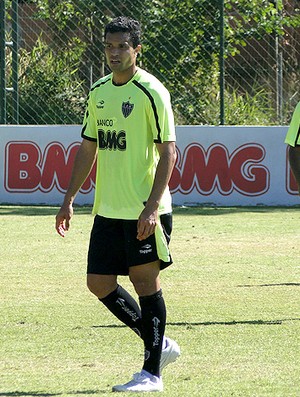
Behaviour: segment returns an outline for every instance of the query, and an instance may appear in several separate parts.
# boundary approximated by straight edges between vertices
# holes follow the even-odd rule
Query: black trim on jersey
[[[87,122],[86,122],[81,131],[81,137],[84,138],[85,138],[85,137],[84,133],[87,127]],[[87,119],[89,115],[89,113],[88,108],[87,110],[86,108],[85,119]]]
[[[82,134],[82,138],[88,140],[88,141],[97,142],[97,139],[96,138],[92,138],[86,135]]]
[[[150,101],[154,114],[156,122],[156,126],[158,133],[157,139],[154,140],[155,143],[162,143],[161,138],[161,129],[159,124],[159,120],[157,110],[154,99],[150,92],[141,84],[135,80],[134,79],[133,84],[134,84],[146,94]]]
[[[86,123],[83,127],[81,131],[81,137],[86,139],[90,141],[95,141],[96,143],[97,139],[96,138],[92,138],[88,136],[84,135],[84,133],[87,127],[87,121]],[[95,89],[106,83],[112,79],[108,78],[107,80],[100,82],[91,88],[90,92],[92,92]],[[86,116],[85,119],[87,120],[88,116],[89,118],[89,112],[87,108],[86,112]],[[89,99],[90,94],[89,92],[89,94],[87,98],[87,102]]]
[[[86,122],[81,131],[81,135],[82,139],[84,137],[84,133],[86,129],[87,125],[87,124]],[[86,109],[85,118],[86,120],[89,114],[88,109]]]
[[[86,122],[81,131],[81,137],[90,141],[92,141],[96,142],[97,140],[98,139],[87,136],[84,134],[87,127],[87,122]],[[89,115],[89,113],[87,109],[86,111],[86,115],[85,119],[87,119]]]
[[[102,85],[103,85],[109,81],[111,81],[111,78],[106,79],[108,80],[102,81],[100,82],[91,88],[90,92],[91,92]]]
[[[297,145],[298,138],[299,140],[300,132],[300,127],[299,125],[298,131],[295,138],[294,145],[295,146],[300,146],[298,143]]]
[[[98,140],[95,138],[93,138],[85,135],[84,133],[87,127],[87,122],[82,129],[81,133],[81,137],[87,140],[96,142]]]

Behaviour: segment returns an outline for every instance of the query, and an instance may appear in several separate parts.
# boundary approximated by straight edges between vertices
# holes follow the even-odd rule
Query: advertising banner
[[[300,198],[297,193],[296,185],[288,164],[287,149],[284,140],[288,127],[226,126],[177,126],[177,160],[170,184],[174,205],[255,206],[259,205],[276,206],[287,206],[300,204]],[[80,126],[53,125],[55,126],[0,126],[0,204],[26,204],[59,205],[68,186],[74,159],[81,141]],[[75,203],[81,205],[93,203],[95,172],[95,166],[77,196]]]

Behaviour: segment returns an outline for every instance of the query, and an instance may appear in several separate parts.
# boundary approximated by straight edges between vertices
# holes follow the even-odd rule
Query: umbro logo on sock
[[[125,312],[131,317],[132,321],[136,322],[139,318],[139,317],[134,311],[129,309],[126,305],[126,303],[124,299],[120,298],[118,298],[116,302],[116,303],[120,305]]]

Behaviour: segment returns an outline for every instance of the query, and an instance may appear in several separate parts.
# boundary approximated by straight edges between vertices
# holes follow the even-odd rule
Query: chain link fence
[[[103,32],[105,24],[114,16],[127,15],[139,20],[143,27],[143,50],[138,64],[160,79],[170,91],[177,124],[200,124],[263,125],[288,124],[293,110],[300,97],[300,0],[251,1],[207,0],[168,1],[152,0],[96,0],[92,1],[78,0],[2,0],[0,14],[1,29],[0,124],[68,124],[81,123],[85,107],[85,99],[92,83],[109,72],[105,63],[103,48]]]

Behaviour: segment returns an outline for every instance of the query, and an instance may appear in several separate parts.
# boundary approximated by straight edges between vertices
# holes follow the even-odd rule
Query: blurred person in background
[[[300,193],[300,102],[298,102],[293,114],[287,134],[285,139],[285,143],[289,145],[288,151],[289,155],[289,160],[290,166],[297,183],[299,195]]]

